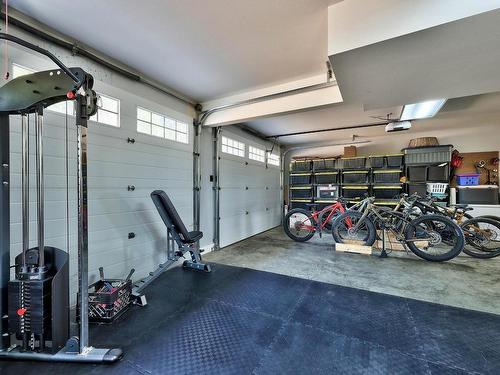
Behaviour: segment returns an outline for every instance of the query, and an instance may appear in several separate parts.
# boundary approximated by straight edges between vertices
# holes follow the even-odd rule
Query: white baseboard
[[[206,245],[200,248],[202,250],[203,250],[202,256],[209,253],[213,251],[214,244],[212,243],[213,244]]]

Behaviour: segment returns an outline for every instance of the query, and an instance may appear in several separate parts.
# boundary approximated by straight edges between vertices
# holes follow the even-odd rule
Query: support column
[[[220,202],[219,204],[220,194],[219,176],[220,168],[219,141],[220,127],[214,127],[213,130],[213,175],[214,209],[214,234],[213,236],[214,250],[220,250]]]
[[[200,222],[201,200],[200,196],[201,192],[201,162],[200,153],[201,131],[201,124],[197,118],[193,122],[194,131],[193,150],[193,228],[196,232],[200,230]]]
[[[4,350],[10,345],[9,338],[6,334],[7,332],[7,321],[8,309],[7,302],[8,296],[7,291],[7,287],[10,276],[10,184],[10,175],[9,177],[10,162],[9,115],[0,115],[0,350]]]
[[[79,349],[80,353],[85,352],[89,346],[88,296],[88,186],[87,182],[88,150],[88,130],[87,126],[88,114],[87,98],[80,94],[77,99],[76,106],[77,148],[77,180],[78,202],[78,302],[80,311],[79,334]]]

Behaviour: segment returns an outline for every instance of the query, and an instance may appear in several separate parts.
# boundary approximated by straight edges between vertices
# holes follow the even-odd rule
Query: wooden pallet
[[[335,246],[335,250],[339,252],[356,253],[356,254],[371,255],[372,253],[372,247],[370,246],[366,246],[354,243],[336,243]]]
[[[385,238],[386,250],[389,251],[393,250],[394,251],[406,251],[406,250],[402,244],[395,238],[394,234],[388,231],[386,231]],[[382,249],[382,241],[381,239],[377,239],[373,245],[373,248],[380,250]],[[418,241],[414,243],[418,246],[425,246],[427,245],[427,241]],[[380,238],[382,237],[382,234],[380,230],[378,230],[377,233]]]

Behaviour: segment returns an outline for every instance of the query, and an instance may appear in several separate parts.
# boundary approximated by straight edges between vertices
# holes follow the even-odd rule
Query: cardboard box
[[[345,158],[350,157],[356,157],[357,155],[357,150],[356,146],[345,146],[344,149],[344,153],[343,157]]]

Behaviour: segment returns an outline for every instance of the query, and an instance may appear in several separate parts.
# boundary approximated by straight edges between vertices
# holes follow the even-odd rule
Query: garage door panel
[[[171,197],[187,227],[192,229],[192,144],[179,144],[152,137],[141,137],[134,131],[91,123],[89,127],[89,165],[88,169],[89,209],[89,274],[98,275],[97,268],[103,266],[108,277],[124,277],[132,267],[136,269],[135,279],[145,276],[164,260],[167,232],[150,197],[151,190],[164,189]],[[45,231],[47,244],[66,249],[66,131],[63,116],[47,114],[44,119],[45,203]],[[13,120],[11,128],[11,161],[10,165],[11,179],[11,253],[16,256],[21,249],[22,234],[20,221],[21,199],[21,139],[19,118]],[[69,117],[69,173],[71,276],[75,280],[77,239],[76,138],[74,118]],[[32,202],[30,209],[31,218],[35,219],[35,176],[32,172],[30,176]],[[36,223],[33,219],[30,224],[31,238],[35,239]],[[34,173],[34,137],[32,136],[31,162]],[[127,137],[137,138],[134,144],[127,143]],[[135,233],[135,238],[127,239],[130,232]],[[132,184],[136,190],[130,191],[126,188]]]
[[[247,159],[239,159],[233,156],[221,153],[219,183],[221,188],[220,193],[220,246],[223,247],[279,225],[281,213],[277,213],[276,206],[281,210],[280,170],[276,168],[266,168],[265,164]]]

